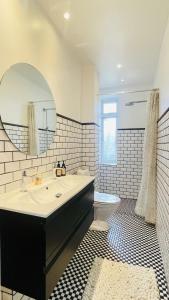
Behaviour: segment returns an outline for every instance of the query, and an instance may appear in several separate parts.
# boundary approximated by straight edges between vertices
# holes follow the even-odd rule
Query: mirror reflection
[[[21,151],[30,155],[36,155],[45,152],[49,147],[53,140],[56,128],[56,111],[55,102],[49,87],[46,81],[40,72],[34,66],[24,63],[17,63],[10,68],[4,75],[1,81],[0,90],[1,116],[1,120],[4,128],[8,136],[14,145]]]

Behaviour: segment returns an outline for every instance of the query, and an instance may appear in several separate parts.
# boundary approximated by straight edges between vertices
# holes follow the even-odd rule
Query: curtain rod
[[[136,93],[145,92],[158,91],[159,89],[157,88],[155,89],[140,90],[126,91],[112,92],[101,92],[98,94],[97,95],[103,96],[110,95],[108,96],[118,95],[129,94]]]

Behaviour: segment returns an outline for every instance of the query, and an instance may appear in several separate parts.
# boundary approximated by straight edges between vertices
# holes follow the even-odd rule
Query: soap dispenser
[[[62,170],[60,165],[60,161],[58,161],[57,166],[55,172],[56,177],[61,177],[62,175]]]
[[[66,176],[66,166],[64,161],[63,160],[62,167],[62,176]]]

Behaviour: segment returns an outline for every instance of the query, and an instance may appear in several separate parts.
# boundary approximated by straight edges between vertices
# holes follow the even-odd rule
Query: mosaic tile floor
[[[123,200],[120,206],[116,212],[112,214],[111,218],[109,220],[110,228],[109,232],[98,232],[89,230],[74,256],[70,262],[63,275],[51,295],[50,300],[78,300],[82,299],[82,295],[84,290],[91,267],[93,261],[96,256],[104,258],[105,257],[111,260],[126,262],[136,265],[148,267],[153,267],[156,273],[160,294],[160,300],[169,300],[169,295],[159,247],[156,234],[155,227],[151,225],[146,224],[143,219],[136,216],[134,212],[135,201],[131,200]],[[12,298],[15,300],[29,300],[30,298],[17,293],[8,299],[3,292],[3,300],[8,300]]]
[[[113,260],[126,262],[147,267],[153,267],[156,273],[160,294],[160,300],[169,300],[169,295],[160,252],[155,229],[154,226],[146,224],[142,218],[135,216],[134,209],[135,201],[131,200],[123,200],[120,206],[116,213],[112,214],[111,218],[109,219],[110,229],[108,233],[104,232],[89,231],[80,245],[76,253],[70,262],[63,275],[51,295],[50,299],[65,300],[69,299],[74,300],[81,300],[93,260],[97,256]]]

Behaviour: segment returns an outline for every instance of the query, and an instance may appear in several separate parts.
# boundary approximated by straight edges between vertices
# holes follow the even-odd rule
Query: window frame
[[[104,137],[104,119],[111,118],[115,118],[116,120],[116,133],[117,131],[117,126],[118,108],[118,103],[117,99],[112,98],[110,99],[104,98],[106,99],[101,99],[100,119],[101,131],[101,137],[100,141],[101,147],[101,153],[100,158],[102,166],[103,165],[109,165],[116,166],[117,164],[117,133],[116,136],[116,143],[115,141],[116,149],[116,162],[109,163],[105,162],[103,157]],[[104,104],[106,103],[116,103],[116,112],[108,113],[104,113]]]

